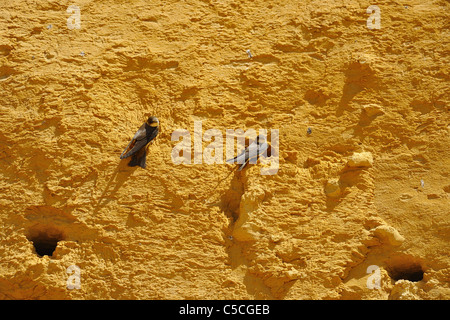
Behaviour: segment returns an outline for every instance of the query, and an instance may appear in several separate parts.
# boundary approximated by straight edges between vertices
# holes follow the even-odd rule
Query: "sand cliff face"
[[[341,1],[163,1],[1,1],[0,14],[0,299],[449,299],[450,262],[448,246],[450,236],[449,193],[449,4],[445,0],[397,2]],[[187,129],[194,143],[194,122],[202,122],[202,132],[216,128],[224,137],[227,129],[279,130],[279,168],[277,174],[261,175],[262,162],[238,172],[229,164],[194,164],[194,149],[191,164],[174,164],[171,154],[177,142],[170,139],[176,129]],[[152,114],[161,120],[160,134],[148,148],[147,169],[131,168],[118,157],[140,125]],[[380,16],[366,22],[375,12],[366,9],[376,3]],[[204,151],[210,142],[205,139],[200,150]]]

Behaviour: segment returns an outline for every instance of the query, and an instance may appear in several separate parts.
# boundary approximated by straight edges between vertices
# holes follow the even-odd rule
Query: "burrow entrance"
[[[31,227],[28,231],[27,239],[32,242],[36,253],[38,256],[42,257],[46,255],[51,257],[57,246],[59,241],[64,240],[65,236],[63,232],[57,228],[52,226],[39,225]]]
[[[389,275],[394,281],[402,280],[408,280],[413,282],[417,282],[423,280],[424,270],[421,262],[417,259],[413,257],[409,256],[400,256],[402,257],[397,257],[390,260],[387,264],[387,271]]]

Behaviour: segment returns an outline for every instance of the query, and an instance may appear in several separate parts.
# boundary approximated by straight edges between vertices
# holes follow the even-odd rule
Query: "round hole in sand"
[[[52,226],[38,225],[32,227],[28,230],[27,239],[32,242],[35,249],[36,254],[41,257],[46,255],[50,257],[52,256],[54,251],[56,248],[59,241],[64,240],[65,237],[63,232],[57,228]]]
[[[419,260],[414,258],[410,256],[400,256],[402,257],[397,257],[391,260],[387,264],[387,270],[389,275],[392,279],[396,281],[401,280],[408,280],[413,282],[417,282],[423,280],[424,272],[422,264]]]

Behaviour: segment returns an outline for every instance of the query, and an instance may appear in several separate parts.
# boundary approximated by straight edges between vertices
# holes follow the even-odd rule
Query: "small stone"
[[[339,179],[333,178],[335,179],[330,179],[327,183],[325,187],[325,194],[329,197],[336,198],[340,196],[341,192],[341,190],[339,184]]]
[[[275,234],[271,234],[270,236],[270,240],[275,243],[276,243],[282,240],[283,238],[283,236],[281,234],[277,233]]]
[[[379,239],[382,243],[395,246],[401,245],[405,240],[405,239],[396,229],[391,226],[385,225],[381,225],[372,230],[373,236]]]
[[[364,110],[368,117],[372,117],[372,116],[384,114],[383,108],[380,106],[376,104],[368,104],[363,106],[363,110]]]
[[[399,196],[399,200],[403,202],[405,202],[409,201],[414,197],[411,194],[407,193],[403,193]]]
[[[293,268],[289,269],[291,270],[286,271],[285,275],[289,280],[293,280],[298,279],[302,277],[302,274],[297,270]]]
[[[351,167],[371,167],[373,163],[373,157],[371,152],[363,152],[359,153],[354,153],[350,158],[347,164]]]
[[[413,283],[407,280],[398,280],[392,288],[388,298],[390,300],[420,300],[419,295],[419,288]]]

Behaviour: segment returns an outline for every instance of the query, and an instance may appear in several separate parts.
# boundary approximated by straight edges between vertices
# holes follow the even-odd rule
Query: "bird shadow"
[[[122,187],[125,182],[134,172],[138,167],[129,167],[126,161],[121,160],[112,174],[94,210],[96,212],[107,205],[112,201],[115,200],[115,195],[120,188]]]

